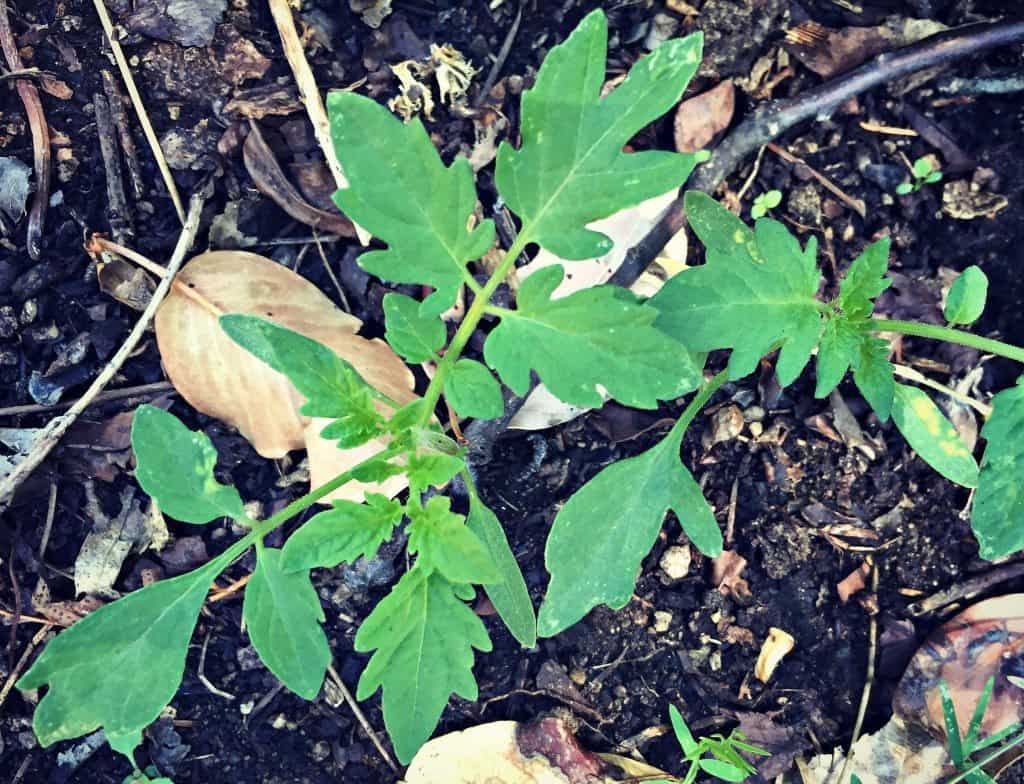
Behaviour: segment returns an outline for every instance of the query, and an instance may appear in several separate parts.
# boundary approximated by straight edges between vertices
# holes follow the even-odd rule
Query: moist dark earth
[[[688,433],[683,455],[743,559],[746,585],[724,594],[711,584],[709,563],[696,552],[685,578],[670,579],[660,564],[666,551],[687,541],[671,516],[640,574],[634,599],[620,612],[600,608],[565,633],[522,651],[493,614],[485,617],[495,650],[477,656],[478,702],[451,701],[437,734],[497,719],[529,720],[552,712],[571,717],[585,746],[607,752],[666,721],[668,703],[678,705],[699,733],[771,724],[794,753],[815,753],[848,743],[867,670],[869,610],[876,608],[881,641],[878,672],[864,732],[886,723],[893,688],[914,648],[947,616],[914,614],[914,602],[986,571],[966,520],[967,492],[943,480],[915,457],[890,424],[879,424],[850,385],[839,390],[860,429],[850,428],[835,402],[813,398],[813,371],[780,391],[768,362],[755,375],[722,389]],[[765,152],[742,202],[745,216],[753,195],[775,188],[785,195],[776,212],[803,240],[818,235],[827,288],[872,238],[892,236],[896,285],[879,302],[888,317],[940,320],[941,272],[979,264],[991,278],[990,306],[976,331],[1024,343],[1024,280],[1019,271],[1024,235],[1024,110],[1020,95],[948,95],[907,79],[861,96],[828,119],[802,124],[775,140],[867,207],[862,219],[800,166]],[[41,96],[54,141],[54,194],[39,262],[26,254],[24,218],[0,243],[0,407],[38,403],[40,374],[62,388],[62,401],[77,398],[129,332],[138,314],[101,291],[82,240],[110,226],[93,102],[103,69],[114,70],[91,2],[8,2],[23,59],[67,84],[70,97]],[[157,761],[176,782],[387,782],[396,780],[344,704],[294,697],[257,663],[241,626],[241,593],[205,606],[170,717],[148,735],[139,762]],[[204,187],[211,193],[196,251],[250,237],[253,249],[296,269],[342,305],[317,253],[274,242],[312,234],[255,189],[235,144],[217,144],[238,125],[224,107],[242,89],[292,82],[269,11],[260,0],[231,1],[207,54],[178,71],[185,49],[133,31],[123,41],[158,134],[180,130],[187,136],[175,178],[183,194]],[[888,16],[934,20],[950,26],[1023,13],[1015,0],[891,0],[859,4],[825,0],[694,0],[688,17],[652,0],[601,3],[525,1],[522,22],[498,77],[498,105],[516,134],[519,90],[531,81],[545,53],[592,8],[603,6],[610,20],[609,77],[620,73],[642,54],[656,14],[667,14],[680,33],[705,29],[708,60],[687,94],[697,94],[725,78],[740,79],[735,124],[762,99],[794,96],[822,80],[791,56],[790,73],[768,89],[749,80],[760,59],[778,54],[787,29],[809,20],[834,28],[871,25]],[[24,484],[0,526],[0,601],[4,646],[0,669],[4,681],[40,627],[24,618],[11,630],[16,606],[29,616],[32,591],[44,578],[55,599],[75,599],[71,571],[90,524],[86,483],[92,480],[101,508],[115,514],[125,489],[134,487],[128,456],[97,435],[113,417],[154,396],[93,405],[61,448]],[[506,528],[536,603],[544,596],[544,541],[558,506],[607,463],[642,451],[663,435],[683,401],[656,412],[635,412],[610,404],[569,424],[532,435],[507,433],[482,475],[481,491]],[[398,91],[388,64],[422,55],[430,44],[452,44],[481,69],[470,91],[479,90],[513,23],[515,3],[397,1],[381,30],[373,30],[342,0],[304,3],[310,58],[322,90],[356,84],[384,102]],[[120,782],[129,770],[105,745],[74,769],[60,760],[73,743],[40,749],[30,730],[32,706],[14,689],[0,708],[0,779],[30,782]],[[277,483],[302,457],[276,463],[260,458],[233,430],[192,410],[170,390],[155,400],[212,437],[221,454],[220,472],[270,513],[303,490]],[[315,573],[338,673],[352,689],[368,657],[353,652],[354,631],[404,565],[397,557],[368,588],[341,571]],[[135,203],[133,247],[157,260],[168,258],[180,226],[134,120],[145,195]],[[380,300],[387,287],[358,270],[354,240],[325,245],[326,257],[367,334],[381,334]],[[826,536],[843,523],[877,534],[878,593],[840,602],[835,585],[861,565],[864,556]],[[906,338],[900,348],[902,361],[953,386],[981,362],[978,353]],[[318,158],[302,111],[261,121],[281,159],[303,164]],[[31,140],[17,92],[0,87],[0,153],[32,164]],[[427,126],[446,160],[474,147],[473,121],[439,103]],[[752,676],[760,645],[773,626],[788,631],[797,643],[767,686]],[[903,199],[893,195],[908,160],[937,153],[946,181]],[[155,341],[149,337],[110,386],[114,388],[164,381]],[[945,72],[970,79],[1023,65],[1019,45],[955,63]],[[240,36],[271,62],[263,76],[235,85],[224,47]],[[129,556],[116,587],[122,592],[137,588],[144,566],[173,574],[185,554]],[[861,122],[908,129],[916,113],[945,132],[946,145],[866,130]],[[677,751],[663,734],[647,733],[638,748],[650,763],[680,773]],[[238,532],[217,524],[196,528],[171,524],[174,537],[201,536],[209,556],[222,551]],[[1016,368],[992,359],[981,364],[975,394],[985,395],[1012,383]],[[673,149],[671,114],[640,134],[634,146]],[[955,180],[976,185],[966,202],[944,212],[943,190]],[[3,428],[41,428],[52,414],[6,415]],[[237,230],[210,234],[211,222],[228,209],[238,209]],[[749,160],[723,186],[733,200],[754,171]],[[56,488],[56,510],[45,554],[39,555],[51,486]],[[477,175],[485,210],[496,198],[489,166]],[[378,697],[363,704],[371,726],[384,734]],[[247,574],[253,564],[243,558],[222,578],[221,586]],[[993,586],[998,594],[1024,589],[1020,579]],[[128,2],[109,2],[116,18],[131,10]],[[204,644],[203,676],[224,693],[216,695],[198,677]],[[1024,781],[1020,764],[1000,780]],[[699,245],[691,241],[689,263],[701,261]]]

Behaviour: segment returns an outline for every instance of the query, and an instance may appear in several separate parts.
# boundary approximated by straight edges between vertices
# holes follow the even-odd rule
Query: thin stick
[[[49,538],[50,537],[55,516],[58,488],[57,482],[51,481],[46,520],[41,538],[37,556],[40,561],[44,561]]]
[[[38,645],[53,626],[55,624],[49,623],[37,631],[25,649],[17,663],[12,670],[3,687],[0,691],[0,707],[2,707],[12,688],[19,677],[34,649]]]
[[[229,701],[235,701],[235,696],[215,686],[207,677],[204,672],[207,649],[210,636],[209,631],[203,641],[200,654],[197,671],[198,680],[213,694]]]
[[[216,603],[232,596],[243,588],[251,580],[252,574],[247,574],[233,582],[225,588],[212,591],[206,600],[210,603]]]
[[[115,33],[113,24],[103,0],[92,0],[98,15],[134,108],[180,221],[184,227],[188,222],[183,204],[165,157],[138,90],[131,71]]]
[[[112,73],[104,69],[101,74],[104,90],[107,96],[111,117],[117,130],[134,197],[137,201],[143,199],[145,195],[145,190],[135,144],[125,111],[124,98]]]
[[[522,2],[520,2],[515,16],[496,58],[476,99],[473,103],[474,107],[479,107],[486,99],[497,80],[507,59],[520,27],[522,16]]]
[[[854,755],[854,748],[859,738],[869,703],[875,676],[875,662],[877,651],[877,614],[873,613],[869,615],[869,646],[865,684],[862,693],[848,752],[845,758],[836,784],[843,784],[849,768],[853,761]],[[869,555],[866,560],[871,566],[871,591],[877,595],[879,580],[877,567]]]
[[[84,394],[66,414],[54,418],[43,428],[29,453],[0,484],[0,508],[5,508],[10,502],[17,487],[37,468],[80,415],[113,378],[136,348],[153,318],[157,309],[170,288],[173,276],[181,266],[198,232],[200,215],[204,201],[200,195],[192,197],[188,216],[168,266],[168,276],[160,281],[149,303],[123,344],[103,369]]]
[[[135,234],[131,222],[131,214],[124,189],[120,153],[117,141],[116,130],[108,99],[101,93],[95,93],[93,99],[95,120],[100,149],[104,167],[108,200],[108,218],[111,231],[118,242],[122,243]]]
[[[397,765],[384,747],[363,713],[357,702],[337,673],[332,663],[328,667],[328,673],[333,683],[338,689],[360,724],[362,728],[376,748],[386,763],[396,775],[400,775],[400,771]]]
[[[340,282],[334,272],[328,260],[322,243],[316,233],[314,233],[315,244],[324,268],[336,290],[345,311],[351,314],[351,307],[343,288]]]
[[[331,137],[329,119],[314,75],[306,57],[292,14],[288,0],[269,0],[269,7],[280,36],[284,53],[293,73],[299,93],[313,127],[315,137],[325,157],[339,189],[347,188],[349,184],[335,151]],[[366,246],[372,236],[363,228],[354,224],[360,241]],[[93,0],[98,3],[103,0]]]
[[[866,215],[866,208],[863,200],[855,199],[844,192],[828,178],[802,159],[790,153],[783,148],[769,141],[765,147],[784,160],[791,164],[804,166],[814,178],[841,201],[860,215],[863,219]]]
[[[153,383],[104,391],[96,396],[88,405],[96,405],[115,400],[131,397],[148,395],[174,390],[173,385],[168,382],[155,382]],[[52,412],[70,408],[77,404],[78,400],[74,400],[53,404],[30,404],[7,407],[0,410],[0,417],[16,416]]]

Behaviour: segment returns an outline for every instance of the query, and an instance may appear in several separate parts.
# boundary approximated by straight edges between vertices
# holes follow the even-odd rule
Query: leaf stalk
[[[944,341],[973,348],[1022,363],[1024,363],[1024,348],[949,327],[908,321],[874,318],[870,320],[870,332],[887,332]]]

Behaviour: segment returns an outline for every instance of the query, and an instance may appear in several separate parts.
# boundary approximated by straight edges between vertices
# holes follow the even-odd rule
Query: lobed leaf
[[[686,212],[692,228],[706,247],[706,264],[673,275],[649,303],[660,312],[655,325],[697,353],[732,348],[728,366],[731,379],[740,378],[754,371],[759,360],[777,346],[781,348],[777,369],[781,385],[791,384],[807,364],[822,332],[822,308],[816,296],[821,277],[815,263],[816,243],[812,240],[804,250],[782,225],[770,219],[759,220],[753,232],[725,208],[703,193],[688,192],[685,198]]]
[[[473,360],[463,358],[457,361],[445,382],[444,389],[445,398],[459,416],[486,419],[499,418],[504,411],[504,400],[500,385],[488,369],[480,363]]]
[[[546,546],[545,561],[552,578],[537,621],[541,636],[552,636],[574,624],[601,602],[619,610],[631,598],[641,562],[653,545],[668,510],[672,508],[693,544],[708,556],[715,557],[722,551],[722,538],[716,519],[691,474],[681,463],[679,453],[682,436],[682,431],[669,433],[659,444],[637,456],[608,465],[570,498],[556,516]]]
[[[470,492],[470,510],[466,526],[482,542],[498,572],[499,580],[484,583],[484,588],[495,608],[512,635],[525,648],[532,648],[537,642],[537,622],[532,602],[521,570],[511,549],[503,528],[495,515],[482,501],[475,492]]]
[[[212,581],[238,553],[230,549],[201,568],[171,579],[161,580],[90,613],[51,641],[16,685],[23,690],[49,685],[33,716],[33,728],[42,746],[81,736],[103,727],[111,747],[131,758],[133,749],[142,741],[142,730],[157,718],[176,693],[182,678],[191,634]]]
[[[983,312],[986,303],[988,292],[988,279],[985,273],[977,266],[969,266],[954,281],[949,290],[944,308],[944,315],[949,325],[970,325],[979,319]]]
[[[419,302],[405,295],[394,293],[389,293],[383,297],[383,308],[385,317],[386,339],[393,349],[410,363],[416,364],[437,358],[437,353],[445,344],[447,333],[443,322],[435,316],[425,317],[421,315]]]
[[[332,509],[321,512],[311,518],[289,537],[282,551],[280,568],[286,573],[301,572],[317,567],[333,568],[341,563],[351,563],[360,557],[373,558],[381,544],[390,538],[394,527],[401,521],[404,511],[403,505],[380,494],[367,493],[365,502],[361,504],[345,500],[335,501]]]
[[[837,302],[844,316],[848,319],[864,318],[870,315],[873,309],[873,299],[890,287],[892,280],[886,277],[891,241],[887,236],[868,246],[852,263],[840,284],[840,290]]]
[[[257,548],[257,567],[246,587],[243,608],[243,619],[253,646],[269,670],[289,689],[308,700],[314,699],[319,691],[331,658],[330,648],[321,624],[325,619],[318,595],[311,582],[308,570],[287,572],[283,569],[281,549]]]
[[[918,456],[946,478],[964,487],[973,488],[978,484],[979,469],[977,463],[952,424],[924,392],[914,387],[897,384],[892,411],[893,421]]]
[[[432,496],[422,508],[410,504],[408,511],[410,519],[408,549],[410,553],[418,554],[417,569],[429,574],[436,571],[452,583],[495,583],[500,576],[488,551],[480,540],[467,525],[465,517],[450,511],[450,498],[443,496]]]
[[[880,420],[884,422],[888,420],[892,411],[896,390],[896,384],[893,368],[888,359],[890,348],[889,343],[883,339],[861,333],[857,352],[853,361],[853,377],[858,390],[871,406]]]
[[[418,567],[406,573],[392,590],[374,609],[358,630],[353,647],[360,652],[375,651],[359,681],[356,698],[364,701],[381,687],[384,720],[397,756],[403,764],[408,764],[419,748],[431,735],[451,694],[455,693],[467,700],[477,700],[478,688],[472,672],[474,649],[485,652],[491,650],[491,643],[482,621],[462,600],[472,596],[472,589],[452,584],[438,573],[428,574]]]
[[[465,264],[482,256],[494,242],[494,223],[488,219],[473,229],[468,228],[477,200],[471,165],[465,157],[458,157],[449,167],[445,167],[418,117],[405,125],[387,109],[372,99],[350,92],[332,92],[327,100],[333,144],[351,187],[336,192],[333,198],[346,215],[388,244],[388,249],[365,252],[357,260],[365,270],[391,282],[430,285],[436,290],[420,305],[422,316],[437,316],[455,303],[458,290],[468,275]]]
[[[623,148],[637,132],[675,106],[701,61],[702,34],[667,41],[635,64],[625,80],[607,96],[601,100],[607,50],[607,20],[599,9],[586,16],[564,42],[552,48],[542,64],[533,87],[523,95],[521,106],[521,147],[516,149],[504,141],[498,151],[495,177],[498,191],[514,212],[519,215],[530,238],[562,258],[580,260],[603,255],[613,247],[609,237],[585,227],[592,222],[680,186],[693,170],[695,156],[659,151],[625,154]]]
[[[517,310],[503,313],[501,323],[490,333],[484,347],[485,360],[498,371],[507,385],[520,395],[529,388],[531,370],[535,370],[550,392],[568,404],[596,408],[605,401],[596,386],[603,386],[613,398],[631,407],[655,408],[659,400],[674,398],[696,388],[700,381],[700,370],[685,347],[654,327],[657,311],[640,303],[635,295],[617,286],[596,286],[553,301],[551,295],[561,282],[564,272],[559,265],[538,270],[523,282],[518,293]]]
[[[994,560],[1024,548],[1024,423],[1024,376],[1015,386],[999,392],[992,400],[993,412],[980,433],[987,441],[975,495],[971,522],[983,558]]]
[[[409,484],[413,493],[422,492],[431,486],[438,487],[443,486],[464,468],[465,464],[461,457],[437,452],[427,452],[410,455],[406,468]]]
[[[218,456],[209,438],[202,432],[190,430],[173,415],[153,405],[142,405],[136,411],[132,419],[131,441],[137,464],[135,475],[141,487],[157,501],[163,511],[172,517],[185,522],[201,524],[220,517],[245,518],[244,505],[235,487],[218,483],[213,475]]]

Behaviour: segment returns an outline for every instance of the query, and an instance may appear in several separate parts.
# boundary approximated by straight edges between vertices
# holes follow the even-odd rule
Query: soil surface
[[[747,561],[742,584],[725,593],[712,586],[709,563],[694,551],[685,577],[671,578],[663,567],[689,545],[671,517],[643,567],[633,600],[620,612],[600,608],[565,633],[522,651],[493,614],[485,617],[495,650],[477,657],[478,702],[452,699],[437,734],[497,719],[529,720],[553,711],[573,717],[584,745],[603,752],[631,743],[653,764],[679,773],[678,752],[662,732],[669,702],[679,706],[698,732],[773,730],[792,756],[848,744],[867,670],[869,612],[877,612],[881,638],[878,672],[864,732],[887,722],[893,688],[916,645],[948,615],[915,613],[921,599],[986,571],[963,511],[969,496],[919,461],[891,425],[879,423],[848,383],[832,400],[815,400],[812,370],[781,392],[767,363],[759,373],[720,391],[687,435],[683,455],[729,534],[729,548]],[[1024,344],[1024,278],[1018,273],[1024,237],[1024,104],[1019,93],[984,95],[940,92],[933,81],[910,79],[864,95],[829,118],[790,129],[775,141],[807,164],[791,164],[769,151],[733,174],[722,192],[747,215],[753,195],[777,188],[785,197],[774,213],[805,239],[817,235],[828,288],[870,239],[892,236],[896,285],[879,300],[889,317],[939,319],[943,274],[979,263],[991,279],[991,303],[976,331]],[[102,291],[82,240],[111,226],[95,110],[103,69],[115,73],[93,5],[85,0],[7,2],[23,59],[66,85],[64,98],[41,95],[54,143],[54,190],[39,260],[26,254],[25,220],[7,221],[0,245],[0,407],[75,400],[125,338],[138,313]],[[114,16],[129,28],[123,40],[158,135],[170,139],[178,189],[211,191],[197,248],[246,246],[296,269],[380,335],[382,284],[358,270],[355,241],[326,242],[324,264],[304,227],[257,190],[238,150],[244,127],[228,103],[257,89],[291,88],[291,77],[265,2],[234,0],[217,22],[211,46],[184,48],[130,13],[164,3],[107,0]],[[347,707],[292,696],[259,664],[241,627],[241,592],[205,607],[169,717],[149,732],[139,761],[154,762],[177,782],[387,782],[395,780]],[[1023,12],[1017,0],[883,0],[859,5],[831,0],[693,0],[696,15],[676,13],[687,4],[642,0],[591,2],[524,0],[525,11],[490,101],[517,127],[519,95],[548,51],[593,7],[604,6],[612,27],[608,75],[618,75],[642,54],[655,20],[707,32],[708,61],[689,90],[694,95],[729,77],[738,80],[736,122],[763,98],[794,96],[822,80],[782,47],[786,29],[810,20],[834,28],[912,17],[951,25]],[[44,579],[54,600],[75,600],[72,571],[96,507],[115,515],[124,499],[135,497],[123,413],[154,400],[211,436],[221,455],[220,471],[270,511],[303,493],[303,486],[278,481],[302,460],[265,461],[236,433],[164,390],[92,406],[45,465],[24,484],[0,526],[0,630],[11,643],[0,659],[1,683],[37,635],[31,596]],[[537,604],[545,588],[544,543],[557,507],[604,466],[656,443],[681,402],[657,412],[632,412],[612,404],[550,431],[506,434],[482,477],[481,492],[504,524]],[[389,64],[426,55],[430,44],[450,43],[477,66],[471,104],[514,23],[516,2],[397,0],[381,29],[371,29],[345,0],[306,0],[302,17],[310,58],[322,89],[354,85],[385,102],[399,91]],[[0,707],[0,776],[4,781],[114,783],[128,775],[126,763],[104,745],[75,767],[65,757],[73,742],[42,750],[31,733],[32,704],[14,689]],[[398,557],[368,576],[339,570],[315,573],[337,671],[352,690],[368,657],[352,651],[355,631],[402,567]],[[143,194],[131,198],[129,244],[154,259],[167,259],[181,228],[133,116]],[[122,593],[138,587],[145,568],[171,575],[225,549],[239,532],[215,523],[198,529],[171,523],[172,544],[162,552],[128,557],[115,588]],[[901,343],[901,361],[954,386],[980,365],[971,394],[983,397],[1013,381],[1014,366],[909,338]],[[300,106],[259,121],[284,167],[314,191],[324,171]],[[427,126],[445,158],[476,149],[472,114],[439,102]],[[0,88],[0,154],[32,164],[31,139],[17,92]],[[773,626],[791,633],[797,644],[766,686],[752,676],[761,645]],[[111,384],[111,389],[164,381],[155,341],[149,338]],[[929,153],[943,163],[944,181],[903,198],[894,194],[909,161]],[[863,542],[877,547],[878,591],[839,601],[835,586],[863,563]],[[946,72],[969,80],[1023,64],[1019,45],[956,64]],[[673,148],[671,115],[638,136],[636,147]],[[810,166],[866,207],[862,218],[812,176]],[[4,428],[41,428],[53,413],[5,415]],[[477,175],[485,210],[495,203],[491,166]],[[378,697],[363,704],[370,724],[384,736]],[[243,558],[220,584],[246,576],[253,564]],[[919,130],[915,137],[880,133],[869,124]],[[1024,588],[1019,579],[992,587],[999,594]],[[1000,781],[1024,782],[1020,764]],[[858,528],[854,543],[835,532]],[[325,262],[345,293],[342,303]],[[702,258],[692,241],[690,263]]]

